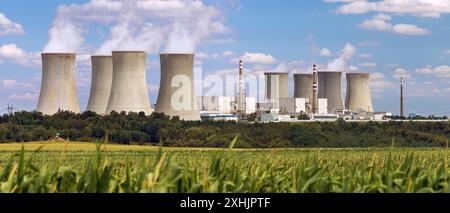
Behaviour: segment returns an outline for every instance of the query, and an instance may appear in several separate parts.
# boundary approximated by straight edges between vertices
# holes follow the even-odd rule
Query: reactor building
[[[146,80],[146,69],[147,53],[142,51],[112,51],[112,57],[113,69],[111,87],[108,103],[106,110],[106,114],[113,112],[111,111],[122,112],[122,111],[129,112],[143,112],[147,115],[149,115],[153,112],[148,95]]]
[[[286,98],[289,98],[288,91],[288,73],[284,72],[266,72],[265,74],[264,72],[266,82],[265,89],[265,94],[266,100],[274,100]]]
[[[194,54],[171,54],[163,53],[160,54],[161,74],[160,86],[155,111],[172,117],[177,116],[182,120],[190,120],[192,121],[201,120],[197,105],[193,77],[193,66]]]
[[[38,102],[37,111],[44,113],[42,114],[52,115],[60,110],[65,111],[71,111],[77,113],[80,111],[76,88],[75,73],[75,63],[76,55],[71,53],[41,53],[42,61],[42,79],[39,99]]]
[[[98,114],[102,115],[106,113],[106,108],[107,108],[111,90],[111,86],[113,77],[113,61],[112,56],[91,56],[92,74],[90,94],[88,104],[86,110],[95,112]]]
[[[320,71],[322,72],[318,72],[318,97],[321,99],[327,99],[328,113],[335,113],[336,110],[340,110],[344,109],[344,105],[342,95],[342,89],[341,91],[342,83],[341,85],[342,79],[342,72]]]
[[[370,73],[346,73],[347,82],[346,105],[347,109],[351,110],[353,112],[373,112],[372,100],[370,90]]]

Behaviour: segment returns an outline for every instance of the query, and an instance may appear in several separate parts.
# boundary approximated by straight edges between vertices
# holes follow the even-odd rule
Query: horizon
[[[238,60],[243,59],[246,73],[257,76],[265,72],[289,72],[289,96],[293,96],[293,73],[312,73],[312,65],[317,64],[319,70],[342,70],[348,72],[362,72],[371,74],[371,91],[374,111],[400,113],[400,78],[405,79],[405,115],[412,113],[440,116],[450,115],[450,44],[447,40],[450,36],[450,2],[426,3],[416,0],[405,3],[390,0],[368,1],[356,1],[329,0],[292,2],[281,4],[269,0],[238,1],[155,1],[123,2],[112,0],[56,0],[41,2],[17,1],[3,1],[0,8],[0,110],[11,104],[19,110],[36,110],[41,81],[41,53],[56,52],[72,52],[77,54],[76,75],[78,97],[81,111],[85,110],[89,96],[91,76],[90,55],[101,55],[113,51],[146,51],[148,55],[147,62],[147,86],[151,103],[155,105],[158,94],[160,75],[159,55],[171,52],[195,52],[194,71],[199,70],[206,76],[210,75],[237,74],[239,66]],[[16,7],[25,3],[28,7]],[[345,80],[343,91],[345,97]],[[264,91],[264,87],[257,90]]]

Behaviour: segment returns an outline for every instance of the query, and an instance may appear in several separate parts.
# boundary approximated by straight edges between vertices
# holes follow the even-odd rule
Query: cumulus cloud
[[[331,56],[332,55],[330,50],[326,48],[324,48],[318,53],[322,56]]]
[[[343,14],[362,14],[372,12],[377,12],[397,14],[407,14],[415,16],[434,18],[440,18],[442,14],[446,14],[450,13],[450,1],[444,0],[383,0],[379,1],[357,0],[325,0],[325,2],[336,3],[344,3],[337,10],[338,13]]]
[[[257,53],[245,52],[242,56],[238,58],[234,58],[232,61],[232,63],[237,63],[241,58],[245,63],[252,64],[273,64],[277,63],[277,61],[272,55],[261,53]]]
[[[410,73],[406,70],[402,68],[397,68],[394,72],[393,77],[397,79],[399,79],[403,77],[405,79],[412,79],[412,77]]]
[[[403,35],[418,36],[423,35],[427,35],[431,33],[428,29],[421,28],[415,25],[407,24],[396,24],[394,25],[389,22],[391,20],[391,16],[384,14],[379,14],[375,16],[372,19],[366,20],[359,25],[360,28],[373,31],[381,31],[392,32],[396,34]]]
[[[344,70],[348,69],[348,63],[351,58],[356,54],[357,50],[352,44],[348,43],[347,43],[341,51],[340,50],[339,57],[332,61],[327,64],[327,69],[330,70]]]
[[[0,13],[0,37],[1,35],[16,34],[24,34],[25,32],[25,31],[21,25],[22,24],[16,23],[14,22],[9,19],[2,13]]]
[[[7,44],[0,46],[0,63],[3,62],[21,65],[27,67],[36,67],[40,66],[41,62],[40,57],[40,53],[36,52],[29,52],[25,51],[17,46],[16,44]]]
[[[395,86],[395,84],[388,80],[385,74],[378,72],[374,72],[376,73],[371,73],[371,89],[374,94],[373,96],[376,98],[381,98],[382,96],[381,94],[384,90],[394,88]]]
[[[439,78],[450,78],[450,66],[445,65],[443,66],[439,66],[435,67],[431,66],[428,66],[421,68],[416,69],[416,72],[422,74],[429,74],[435,76]]]
[[[91,0],[90,2],[83,4],[60,5],[56,17],[49,32],[49,40],[43,52],[76,52],[83,48],[85,35],[89,33],[86,26],[97,25],[109,26],[109,37],[97,48],[96,54],[107,54],[114,50],[142,50],[151,53],[155,53],[161,50],[165,52],[189,53],[194,52],[197,45],[206,40],[213,34],[222,34],[230,31],[222,22],[222,13],[213,6],[207,5],[199,1],[175,0],[170,1],[158,0],[124,1],[116,0]]]

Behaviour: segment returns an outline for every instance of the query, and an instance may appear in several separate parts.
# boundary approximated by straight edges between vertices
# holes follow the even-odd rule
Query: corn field
[[[86,193],[124,193],[145,192],[172,193],[235,193],[304,193],[335,192],[366,193],[427,192],[444,193],[449,192],[450,174],[448,170],[448,149],[428,148],[421,149],[405,148],[330,149],[232,150],[235,139],[228,149],[176,149],[156,148],[145,150],[105,150],[99,143],[93,151],[70,150],[66,151],[47,150],[42,147],[34,150],[25,149],[23,144],[19,150],[8,150],[0,148],[0,193],[56,193],[63,192]]]

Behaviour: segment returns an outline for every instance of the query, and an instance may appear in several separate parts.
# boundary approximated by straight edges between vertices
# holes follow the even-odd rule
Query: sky
[[[160,72],[158,54],[162,52],[195,52],[195,70],[203,72],[203,76],[237,73],[239,59],[243,59],[246,74],[260,75],[267,71],[290,72],[289,92],[293,95],[293,73],[311,72],[312,64],[316,64],[323,70],[361,71],[371,73],[371,93],[375,111],[388,111],[399,115],[399,78],[405,78],[405,112],[426,115],[450,115],[450,0],[303,0],[299,1],[277,0],[232,0],[180,1],[146,0],[134,1],[104,0],[48,0],[44,1],[2,0],[0,4],[0,113],[6,113],[7,104],[13,104],[17,110],[36,110],[41,81],[41,52],[77,52],[77,90],[81,109],[85,109],[89,95],[91,76],[90,55],[103,55],[115,50],[142,50],[148,52],[147,79],[150,100],[154,105],[158,95]],[[263,85],[257,88],[263,92]]]

